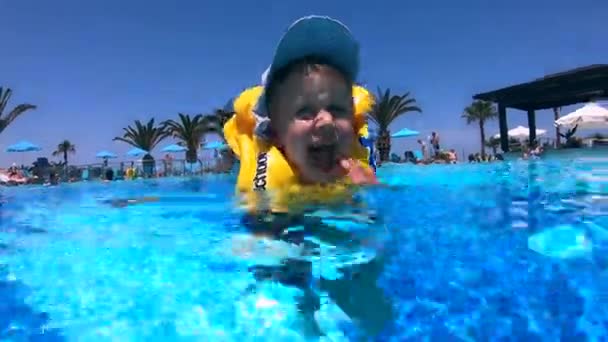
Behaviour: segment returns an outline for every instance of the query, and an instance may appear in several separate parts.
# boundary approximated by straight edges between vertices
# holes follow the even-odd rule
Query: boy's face
[[[308,68],[295,68],[275,90],[270,103],[271,122],[276,137],[287,158],[297,169],[303,181],[315,183],[326,183],[335,181],[343,175],[339,164],[340,160],[348,158],[351,152],[355,136],[353,125],[354,116],[352,92],[352,85],[336,70],[328,66],[315,66]]]

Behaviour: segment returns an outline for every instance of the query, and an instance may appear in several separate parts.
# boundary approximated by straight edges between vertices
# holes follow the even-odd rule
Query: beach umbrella
[[[517,126],[507,132],[508,136],[512,138],[520,139],[524,139],[529,138],[529,128],[527,127],[521,126]],[[536,137],[541,136],[545,134],[547,130],[540,129],[536,129]],[[497,134],[493,136],[498,139],[499,137],[500,139],[500,134]]]
[[[392,138],[402,138],[415,136],[419,135],[419,132],[417,131],[411,130],[407,128],[404,128],[399,131],[391,135]]]
[[[23,152],[40,151],[41,149],[39,146],[25,140],[23,140],[7,147],[6,152]]]
[[[608,109],[605,108],[593,102],[587,104],[573,112],[561,117],[554,122],[557,127],[571,128],[576,127],[579,129],[604,129],[608,128]]]
[[[108,159],[113,158],[117,158],[117,155],[111,152],[104,150],[99,152],[96,155],[97,158],[99,158],[103,159],[104,163],[104,167],[107,167]]]
[[[15,153],[22,153],[27,152],[40,151],[41,147],[31,142],[24,140],[23,140],[9,146],[6,148],[6,152]],[[23,164],[23,157],[22,155],[22,160],[21,164]]]
[[[203,150],[214,150],[214,158],[218,158],[219,154],[218,150],[224,149],[228,147],[227,146],[224,142],[218,141],[216,141],[212,142],[208,142],[200,145]]]
[[[224,143],[220,141],[214,141],[216,142],[211,142],[203,144],[202,147],[203,149],[207,150],[218,149],[222,149],[227,147],[228,146]]]
[[[175,153],[188,151],[186,147],[175,144],[171,144],[164,147],[161,151],[163,152],[170,153]]]
[[[96,155],[97,158],[108,159],[113,158],[117,158],[117,155],[111,152],[103,150],[103,151],[98,152]]]
[[[137,148],[137,147],[130,150],[125,154],[128,156],[133,157],[137,157],[142,156],[148,154],[148,152],[140,148]]]

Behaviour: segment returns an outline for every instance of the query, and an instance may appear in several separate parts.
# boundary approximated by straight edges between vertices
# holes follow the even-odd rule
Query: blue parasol
[[[175,144],[171,144],[166,146],[161,150],[162,152],[173,153],[183,152],[187,151],[187,149],[186,147]]]
[[[6,152],[17,153],[40,151],[41,147],[28,141],[24,140],[23,140],[7,147]],[[22,156],[22,165],[23,163],[23,154]]]
[[[228,146],[224,143],[220,141],[214,141],[216,142],[211,142],[203,144],[202,148],[206,150],[218,149],[222,149],[227,147]]]
[[[111,152],[107,151],[103,150],[105,151],[101,151],[96,154],[96,157],[99,158],[107,159],[112,158],[117,158],[117,155]]]
[[[135,147],[127,152],[126,155],[129,156],[134,157],[138,157],[143,155],[148,154],[148,152],[140,148]]]
[[[407,128],[404,128],[399,131],[398,132],[391,135],[392,138],[399,138],[410,137],[419,135],[419,132],[417,131],[411,130]]]
[[[23,152],[40,151],[41,149],[39,146],[25,140],[23,140],[9,146],[6,150],[6,152]]]

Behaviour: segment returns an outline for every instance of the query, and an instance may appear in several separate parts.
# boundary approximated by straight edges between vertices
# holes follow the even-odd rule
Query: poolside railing
[[[56,171],[58,175],[71,181],[92,180],[105,179],[107,170],[112,170],[112,175],[114,179],[120,179],[125,177],[129,169],[133,168],[134,178],[174,177],[199,175],[215,172],[218,162],[215,160],[199,160],[195,163],[189,163],[184,159],[175,159],[171,160],[155,160],[153,164],[142,161],[111,161],[88,164],[70,165],[66,175],[66,170],[62,168]]]

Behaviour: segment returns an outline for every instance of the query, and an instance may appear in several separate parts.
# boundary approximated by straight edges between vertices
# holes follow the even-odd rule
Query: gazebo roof
[[[488,92],[477,94],[472,97],[476,100],[491,101],[509,107],[524,110],[534,110],[558,107],[586,102],[599,97],[608,97],[608,64],[596,64],[550,75],[525,83],[519,84]]]

